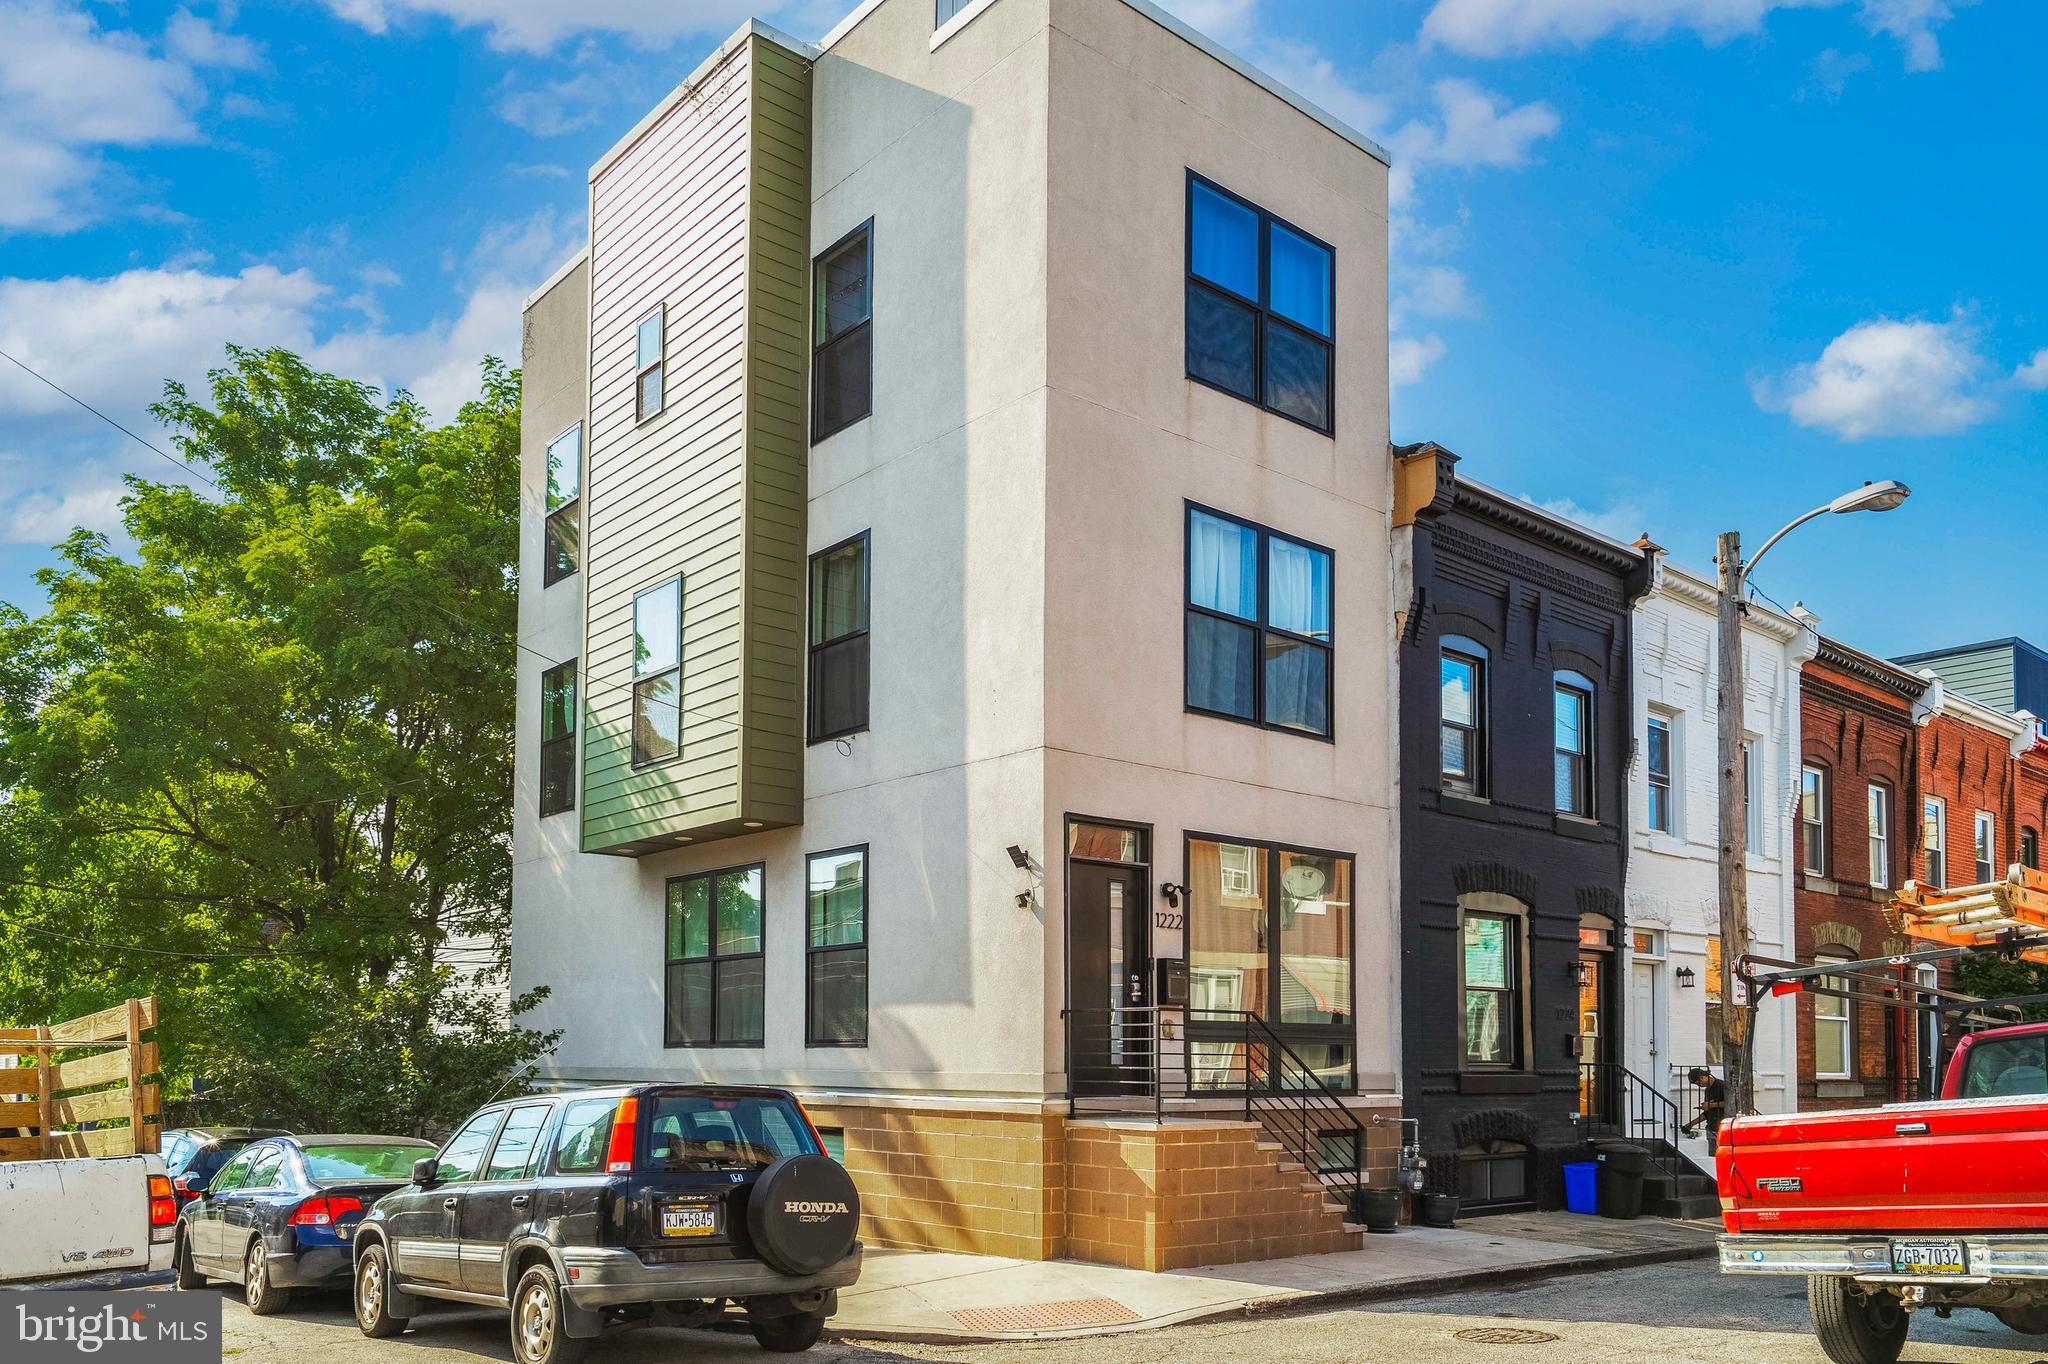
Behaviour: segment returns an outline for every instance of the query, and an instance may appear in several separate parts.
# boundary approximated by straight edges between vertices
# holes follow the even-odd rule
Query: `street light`
[[[1724,1081],[1727,1091],[1727,1113],[1737,1115],[1750,1111],[1752,1058],[1748,1035],[1750,1000],[1737,995],[1739,962],[1745,957],[1749,943],[1746,875],[1747,836],[1745,767],[1742,734],[1744,680],[1740,623],[1748,577],[1769,550],[1800,526],[1823,515],[1891,511],[1907,501],[1911,489],[1894,479],[1865,483],[1794,519],[1769,538],[1749,562],[1743,562],[1739,532],[1726,532],[1717,537],[1718,601],[1719,689],[1717,715],[1720,769],[1720,840],[1718,877]]]

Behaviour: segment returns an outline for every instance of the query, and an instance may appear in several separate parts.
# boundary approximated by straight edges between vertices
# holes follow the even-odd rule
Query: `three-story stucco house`
[[[1685,1121],[1697,1114],[1698,1094],[1685,1078],[1695,1066],[1721,1073],[1722,1008],[1719,912],[1718,587],[1711,579],[1680,566],[1645,542],[1656,563],[1650,589],[1635,605],[1633,750],[1629,774],[1631,850],[1628,870],[1627,1023],[1629,1069],[1681,1106]],[[1751,954],[1782,961],[1793,959],[1795,900],[1804,857],[1797,809],[1817,778],[1802,764],[1800,679],[1818,645],[1817,618],[1796,609],[1789,615],[1753,598],[1743,614],[1744,669],[1743,726],[1747,796],[1747,888]],[[1772,999],[1759,1004],[1753,1048],[1753,1096],[1760,1112],[1790,1111],[1797,1106],[1797,1041],[1790,1000]],[[1705,1142],[1690,1149],[1704,1160]]]
[[[863,1187],[870,1241],[1166,1267],[1330,1249],[1356,1241],[1319,1186],[1285,1170],[1244,1117],[1246,1084],[1315,1091],[1329,1140],[1320,1163],[1384,1165],[1398,1103],[1386,311],[1387,161],[1375,144],[1141,0],[870,0],[816,46],[750,23],[592,167],[589,248],[528,300],[513,963],[515,988],[550,987],[532,1022],[562,1030],[553,1082],[706,1078],[793,1086]]]

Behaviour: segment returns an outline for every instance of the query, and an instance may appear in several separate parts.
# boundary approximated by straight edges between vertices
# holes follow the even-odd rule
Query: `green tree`
[[[1982,999],[2012,998],[2048,994],[2048,967],[2016,958],[1992,954],[1958,958],[1956,965],[1957,986],[1963,992]],[[2048,1005],[2035,1004],[2021,1007],[2021,1016],[2026,1021],[2048,1020]]]
[[[66,1017],[137,993],[161,996],[165,1077],[197,1116],[340,1127],[434,1131],[520,1078],[554,1040],[518,1026],[478,986],[504,988],[507,960],[518,504],[518,373],[486,360],[480,395],[440,427],[411,399],[313,370],[288,352],[232,349],[203,402],[173,383],[153,410],[206,486],[130,478],[123,505],[133,556],[81,529],[40,576],[49,605],[38,617],[0,605],[0,1021]]]

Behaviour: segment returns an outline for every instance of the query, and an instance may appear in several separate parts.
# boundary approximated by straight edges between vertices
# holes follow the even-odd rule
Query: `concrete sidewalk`
[[[1336,1301],[1363,1301],[1709,1256],[1718,1225],[1644,1219],[1622,1222],[1565,1213],[1537,1213],[1477,1218],[1452,1230],[1405,1226],[1395,1235],[1369,1237],[1361,1250],[1250,1264],[1158,1273],[1069,1261],[1037,1262],[934,1252],[870,1250],[860,1284],[843,1291],[830,1331],[844,1337],[923,1341],[1026,1340],[1113,1334],[1213,1317],[1289,1310]]]

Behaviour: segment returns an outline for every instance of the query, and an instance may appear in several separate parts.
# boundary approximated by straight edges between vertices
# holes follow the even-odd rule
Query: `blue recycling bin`
[[[1589,1162],[1566,1163],[1563,1167],[1567,1208],[1569,1212],[1586,1215],[1595,1215],[1597,1211],[1597,1163]]]

